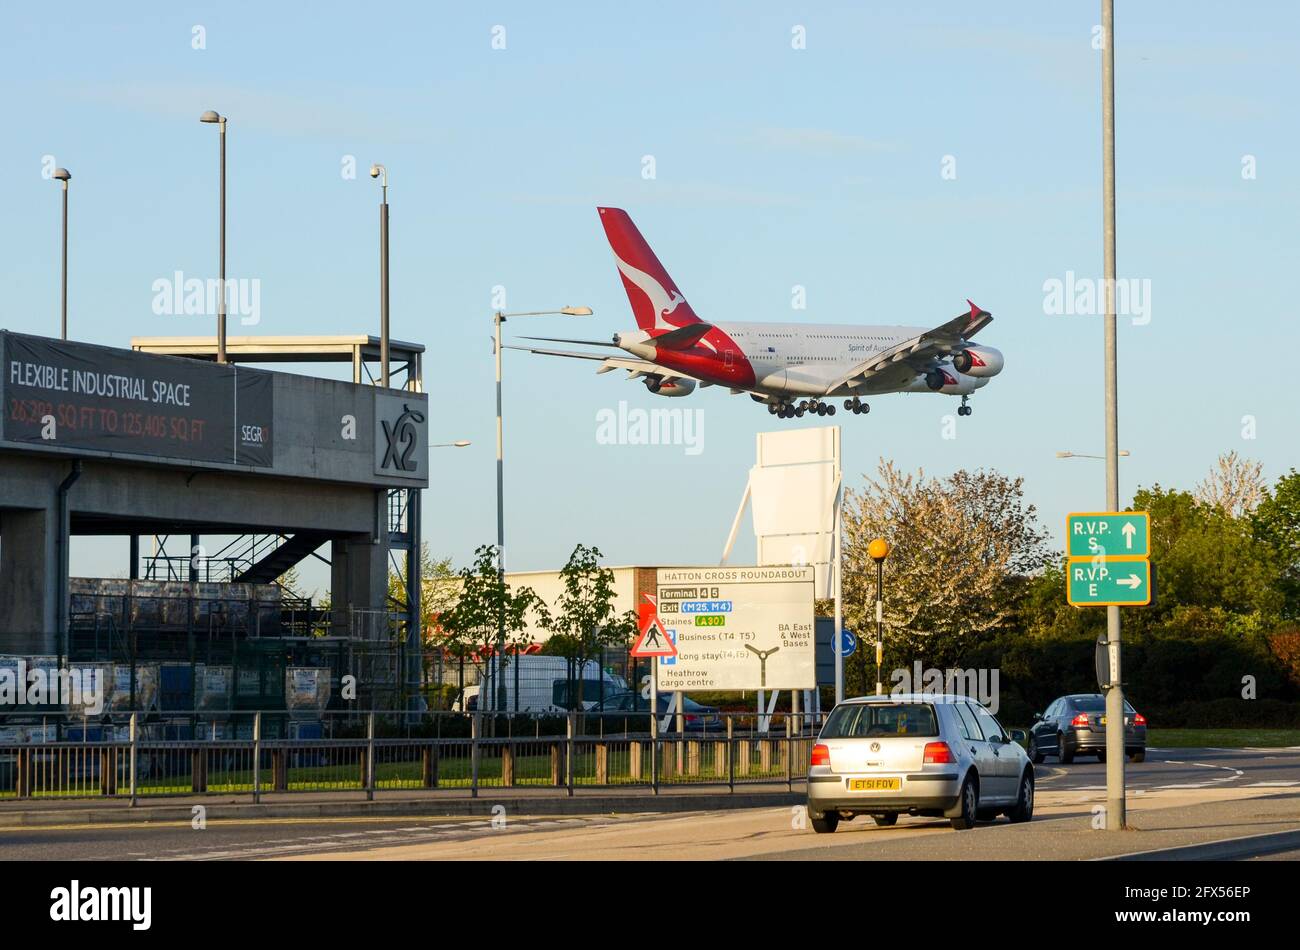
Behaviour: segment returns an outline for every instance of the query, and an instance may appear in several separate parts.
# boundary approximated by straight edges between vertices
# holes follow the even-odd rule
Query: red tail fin
[[[600,207],[598,211],[638,325],[643,330],[675,328],[700,321],[626,212],[620,209]]]

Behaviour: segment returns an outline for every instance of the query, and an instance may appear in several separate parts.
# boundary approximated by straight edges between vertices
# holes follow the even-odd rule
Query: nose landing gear
[[[971,415],[974,408],[968,405],[969,396],[964,395],[958,410],[958,414],[962,416],[967,416]]]

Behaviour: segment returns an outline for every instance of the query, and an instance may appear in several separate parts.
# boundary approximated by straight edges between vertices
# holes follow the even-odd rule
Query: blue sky
[[[996,315],[985,339],[1007,353],[1008,370],[978,394],[952,440],[941,435],[957,399],[920,395],[876,398],[870,416],[839,417],[850,485],[881,456],[936,474],[985,465],[1025,477],[1027,494],[1058,538],[1066,511],[1099,507],[1105,492],[1100,462],[1056,460],[1056,450],[1101,451],[1101,319],[1043,313],[1045,280],[1101,276],[1099,55],[1091,45],[1098,3],[910,3],[320,4],[308,11],[262,3],[224,3],[7,5],[0,15],[0,77],[6,90],[0,168],[0,326],[33,333],[58,333],[58,189],[41,176],[44,155],[72,170],[71,321],[75,338],[122,346],[132,335],[210,332],[210,320],[153,314],[151,283],[174,272],[210,277],[216,267],[216,133],[196,120],[209,107],[229,115],[229,275],[261,281],[262,333],[359,332],[377,327],[376,188],[364,171],[375,160],[391,170],[393,335],[425,342],[434,438],[474,440],[470,449],[437,450],[425,532],[433,550],[462,560],[495,535],[491,331],[492,288],[505,286],[508,310],[590,304],[594,318],[510,323],[515,333],[604,338],[633,321],[594,210],[597,203],[626,207],[704,319],[937,324],[962,311],[969,296]],[[1120,325],[1122,484],[1194,485],[1227,449],[1261,460],[1270,479],[1297,463],[1293,358],[1298,201],[1296,6],[1261,2],[1230,18],[1211,2],[1120,3],[1117,26],[1119,276],[1150,282],[1150,323]],[[512,568],[557,566],[576,541],[599,545],[612,563],[706,563],[717,560],[754,452],[754,435],[774,421],[747,399],[710,390],[670,402],[586,365],[507,353],[507,525]],[[597,444],[597,411],[629,406],[702,410],[704,449]],[[116,547],[87,541],[77,573],[117,573]],[[806,287],[807,310],[791,309],[793,286]],[[806,28],[806,49],[792,49],[794,27]],[[505,26],[505,49],[492,49],[494,26]],[[642,178],[644,155],[654,155],[656,178]],[[1243,156],[1254,156],[1256,178],[1242,178]],[[1254,416],[1256,438],[1242,438],[1243,416]],[[956,179],[940,175],[945,155],[955,158]],[[357,178],[340,174],[347,156],[356,157]],[[206,48],[192,48],[195,25],[204,28]]]

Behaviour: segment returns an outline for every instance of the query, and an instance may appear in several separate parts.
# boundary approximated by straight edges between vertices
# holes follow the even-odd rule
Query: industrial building
[[[354,678],[357,708],[402,708],[416,702],[421,673],[419,614],[420,494],[428,483],[428,406],[422,383],[422,345],[390,341],[391,387],[373,384],[382,343],[372,336],[232,337],[227,342],[228,363],[217,363],[215,338],[143,338],[122,349],[0,331],[0,664],[24,660],[46,665],[99,664],[107,671],[113,708],[168,710],[291,709],[295,703],[336,707],[345,676]],[[129,554],[118,578],[70,578],[69,549],[79,536],[125,537]],[[328,562],[330,582],[327,608],[293,596],[276,582],[305,557]],[[351,382],[302,372],[325,362],[350,365]],[[276,363],[295,365],[293,374],[263,368]],[[404,590],[390,591],[390,575],[402,577]]]

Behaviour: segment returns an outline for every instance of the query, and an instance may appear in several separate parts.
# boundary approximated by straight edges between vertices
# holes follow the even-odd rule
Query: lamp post
[[[71,176],[68,170],[60,167],[54,170],[51,178],[62,182],[62,254],[61,277],[61,339],[66,341],[68,337],[67,298],[67,266],[68,234],[68,193]]]
[[[1055,453],[1058,459],[1077,458],[1083,458],[1105,460],[1107,456],[1082,453],[1077,453],[1069,451],[1059,451]],[[1120,450],[1117,454],[1121,457],[1128,457],[1131,453],[1127,450]]]
[[[883,565],[891,550],[890,546],[884,538],[875,538],[868,546],[868,554],[877,566],[876,615],[877,630],[876,653],[877,677],[876,688],[876,695],[883,695],[882,676],[883,648]]]
[[[381,386],[388,389],[390,382],[390,358],[389,289],[389,221],[387,195],[387,172],[384,164],[372,164],[369,172],[372,179],[379,179],[381,184],[380,227],[380,300],[381,322]]]
[[[467,440],[460,440],[455,442],[431,444],[429,448],[452,447],[466,447],[472,444]]]
[[[567,306],[558,310],[509,313],[498,311],[493,314],[494,334],[496,412],[497,550],[498,583],[500,592],[504,596],[504,502],[503,469],[502,360],[501,327],[507,319],[549,315],[590,316],[594,312],[590,307],[582,306],[575,307]],[[499,678],[499,667],[505,641],[504,614],[498,611],[497,662],[494,667],[494,677]],[[499,684],[493,682],[491,692],[492,708],[495,708],[500,697],[497,691]]]
[[[226,136],[227,118],[209,109],[200,116],[200,122],[207,124],[217,124],[219,129],[220,149],[219,270],[219,283],[217,337],[217,363],[227,363],[226,350]]]
[[[1104,42],[1101,73],[1104,308],[1104,341],[1105,361],[1104,384],[1107,511],[1117,511],[1119,506],[1119,471],[1117,387],[1117,323],[1115,303],[1116,249],[1114,50],[1114,0],[1101,0],[1101,23]],[[1107,790],[1106,829],[1112,831],[1125,830],[1126,823],[1124,701],[1120,660],[1121,652],[1121,622],[1119,606],[1106,606],[1108,640],[1111,646],[1111,682],[1105,692],[1107,721],[1106,732],[1106,782]]]

